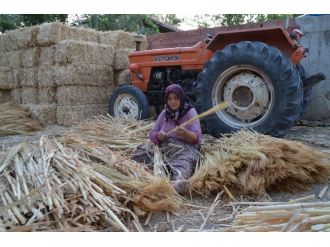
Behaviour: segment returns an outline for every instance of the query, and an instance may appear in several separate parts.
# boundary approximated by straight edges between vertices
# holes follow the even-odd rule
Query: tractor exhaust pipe
[[[303,87],[304,89],[315,86],[317,84],[322,81],[327,79],[327,77],[323,74],[325,73],[320,72],[318,73],[317,73],[311,76],[304,79],[303,82]]]

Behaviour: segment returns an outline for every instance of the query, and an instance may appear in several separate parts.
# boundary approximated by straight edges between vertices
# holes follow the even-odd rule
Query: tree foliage
[[[118,30],[122,30],[130,32],[135,32],[143,34],[151,34],[160,32],[157,25],[153,22],[151,18],[173,25],[177,25],[182,22],[182,19],[177,18],[175,14],[163,14],[165,15],[157,14],[149,14],[151,15],[143,14],[88,14],[78,17],[74,20],[73,25],[82,25],[101,31]]]
[[[0,17],[0,32],[3,33],[8,30],[12,30],[16,28],[21,26],[21,21],[19,15],[9,15],[1,14]]]
[[[41,24],[47,22],[53,22],[55,21],[66,22],[68,15],[66,14],[1,14],[0,17],[0,32],[4,33],[3,32],[21,27],[31,26]]]
[[[217,15],[196,15],[194,18],[195,23],[201,28],[219,26],[233,26],[242,24],[247,23],[263,22],[266,21],[284,19],[287,17],[293,18],[298,16],[301,14],[290,14],[292,15],[284,14],[219,14]]]
[[[24,26],[29,26],[38,25],[47,22],[53,22],[57,21],[62,22],[66,22],[67,18],[68,18],[68,14],[21,14],[22,21],[24,24]]]
[[[180,23],[184,21],[184,19],[183,18],[179,18],[174,14],[151,14],[147,16],[149,16],[160,21],[161,22],[176,26],[180,24]]]

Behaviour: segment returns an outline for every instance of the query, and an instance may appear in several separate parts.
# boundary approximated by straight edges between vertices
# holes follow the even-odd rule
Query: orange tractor
[[[290,36],[286,29],[278,27],[258,28],[233,31],[220,32],[214,35],[210,35],[204,40],[191,47],[167,48],[132,52],[129,57],[131,82],[126,85],[119,86],[113,92],[109,101],[109,112],[112,116],[119,117],[127,116],[139,119],[148,118],[149,106],[154,106],[159,113],[164,105],[164,91],[167,86],[174,83],[180,84],[184,90],[188,99],[195,107],[197,111],[201,113],[224,101],[229,102],[229,107],[201,120],[203,131],[217,137],[224,133],[235,131],[244,128],[279,137],[284,136],[306,108],[311,99],[311,87],[326,77],[321,73],[306,78],[304,69],[299,63],[306,56],[308,49],[300,46],[294,36]]]

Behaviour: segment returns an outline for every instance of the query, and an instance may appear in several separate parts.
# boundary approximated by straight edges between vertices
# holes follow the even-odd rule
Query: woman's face
[[[178,96],[174,93],[169,93],[167,100],[167,104],[171,110],[176,111],[178,108],[179,110],[180,104],[180,100]]]

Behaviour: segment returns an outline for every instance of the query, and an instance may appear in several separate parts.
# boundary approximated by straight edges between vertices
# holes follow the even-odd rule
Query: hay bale
[[[35,87],[23,87],[21,93],[21,103],[24,104],[37,104],[38,102],[38,89]]]
[[[114,69],[117,70],[119,70],[128,69],[129,65],[129,59],[128,57],[129,55],[132,51],[132,49],[119,49],[115,51],[114,65]]]
[[[92,29],[82,28],[70,27],[68,30],[69,35],[70,39],[83,41],[95,43],[99,43],[99,32],[96,31]]]
[[[133,40],[133,35],[130,33],[119,30],[120,31],[115,31],[103,32],[99,33],[99,35],[100,43],[103,44],[111,45],[116,49],[122,49],[124,48],[135,49],[135,44]]]
[[[0,104],[6,102],[13,100],[11,98],[11,89],[0,89]]]
[[[57,84],[55,84],[54,71],[54,66],[41,66],[37,69],[36,76],[36,82],[39,88],[40,87],[53,87]]]
[[[47,125],[52,124],[56,124],[56,105],[48,104],[37,104],[39,105],[33,104],[25,104],[27,105],[22,105],[24,108],[28,110],[32,118],[38,120],[39,123],[44,126]]]
[[[37,82],[36,78],[37,74],[37,69],[35,68],[26,68],[24,69],[20,69],[19,72],[19,85],[23,87],[37,87]]]
[[[108,87],[90,86],[62,86],[57,88],[56,99],[58,104],[61,105],[71,105],[98,104],[107,104],[110,94],[111,96],[112,88]]]
[[[14,69],[18,69],[18,68],[22,67],[22,51],[9,51],[11,52],[7,52],[1,55],[1,59],[0,62],[1,66],[7,66]]]
[[[12,75],[12,79],[13,85],[14,88],[21,87],[20,83],[21,79],[21,69],[12,69],[11,71]]]
[[[7,67],[0,67],[0,89],[10,89],[14,88],[14,83],[13,83],[11,70]]]
[[[54,87],[39,87],[38,90],[38,103],[41,104],[51,104],[56,103],[56,88]]]
[[[60,64],[75,63],[97,64],[100,65],[107,65],[111,66],[113,64],[114,52],[112,47],[107,45],[103,45],[94,43],[80,41],[66,40],[60,42],[56,45],[55,52],[55,62]]]
[[[120,71],[116,75],[116,85],[131,84],[130,70],[128,69]]]
[[[8,57],[6,56],[6,52],[2,53],[0,51],[0,67],[4,67],[8,66]],[[0,36],[1,38],[1,34]]]
[[[18,104],[21,104],[22,102],[21,96],[22,92],[22,88],[15,88],[11,90],[11,101],[12,101]]]
[[[7,46],[10,44],[8,35],[6,34],[1,34],[0,37],[0,54],[2,54],[10,50],[10,47]]]
[[[55,46],[52,46],[48,47],[38,47],[40,55],[39,60],[39,66],[52,65],[54,65],[55,62],[54,57],[55,50]]]
[[[71,64],[66,66],[54,66],[54,72],[55,84],[58,86],[80,85],[80,86],[84,85],[107,86],[114,85],[114,79],[112,67],[104,65],[75,64]]]
[[[48,46],[53,45],[60,41],[61,39],[64,27],[62,24],[58,23],[45,23],[41,25],[40,26],[40,31],[38,35],[37,36],[37,44],[41,46]]]
[[[56,114],[57,120],[57,124],[65,126],[72,126],[72,125],[85,120],[94,116],[107,113],[107,105],[102,104],[100,105],[88,105],[66,106],[59,106],[58,105]]]
[[[41,46],[48,46],[53,45],[63,40],[79,40],[98,43],[98,34],[96,31],[88,29],[76,28],[66,26],[61,23],[60,23],[54,22],[56,23],[45,23],[41,25],[40,26],[40,31],[37,36],[37,44]]]
[[[8,66],[14,69],[22,67],[22,51],[14,51],[6,53],[8,54]]]
[[[21,60],[22,58],[22,67],[27,68],[31,68],[35,66],[38,66],[39,54],[38,49],[36,48],[30,48],[32,49],[27,49],[22,51]]]
[[[38,31],[38,26],[33,27],[21,28],[15,30],[9,31],[5,34],[0,35],[0,53],[14,51],[14,50],[25,49],[35,47],[36,43],[36,38]]]

